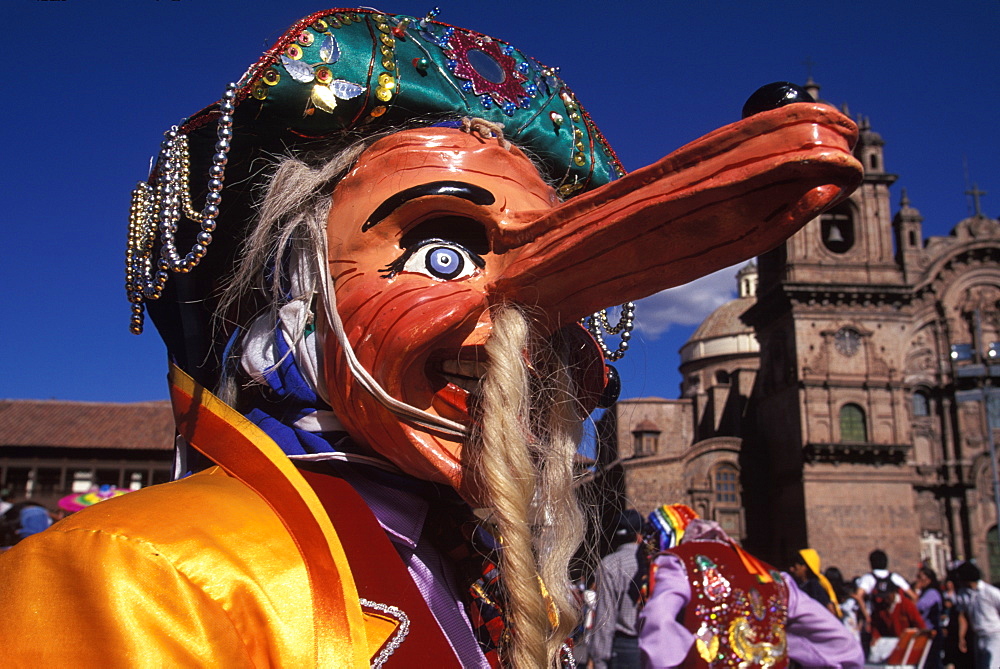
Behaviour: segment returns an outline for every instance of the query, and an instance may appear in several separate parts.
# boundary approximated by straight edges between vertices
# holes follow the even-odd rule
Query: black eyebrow
[[[478,205],[489,205],[495,203],[495,197],[491,192],[481,187],[464,182],[456,181],[437,181],[411,187],[393,195],[384,201],[369,217],[362,227],[363,233],[387,217],[395,210],[410,200],[429,195],[444,195],[456,197],[467,200]]]

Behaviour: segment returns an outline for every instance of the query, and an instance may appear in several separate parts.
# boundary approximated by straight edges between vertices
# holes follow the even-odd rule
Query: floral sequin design
[[[299,83],[313,85],[310,96],[310,101],[316,108],[328,113],[333,113],[339,100],[350,100],[364,93],[364,87],[352,82],[334,78],[330,67],[340,59],[340,49],[336,38],[328,32],[323,37],[319,50],[319,62],[309,63],[304,60],[298,44],[293,44],[280,56],[281,64],[292,79]],[[296,52],[292,47],[299,48]]]

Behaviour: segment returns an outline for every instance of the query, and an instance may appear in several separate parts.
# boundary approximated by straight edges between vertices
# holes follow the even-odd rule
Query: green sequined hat
[[[529,149],[543,164],[565,196],[606,183],[623,173],[620,165],[604,139],[554,68],[544,66],[510,45],[484,35],[430,20],[363,10],[333,11],[311,15],[295,25],[250,69],[239,84],[240,107],[249,107],[259,123],[272,123],[302,137],[323,137],[340,129],[391,126],[419,117],[445,114],[480,117],[504,125],[504,136]]]
[[[127,261],[126,289],[132,305],[132,331],[140,333],[146,305],[173,357],[189,370],[203,366],[211,377],[223,343],[209,326],[219,280],[229,272],[251,219],[264,157],[307,149],[350,133],[355,137],[422,120],[432,124],[476,116],[504,126],[504,137],[529,151],[564,198],[597,188],[625,174],[616,155],[555,69],[544,65],[503,41],[433,20],[433,13],[424,18],[386,14],[364,9],[337,9],[314,13],[295,24],[216,102],[167,132],[152,176],[134,190]]]

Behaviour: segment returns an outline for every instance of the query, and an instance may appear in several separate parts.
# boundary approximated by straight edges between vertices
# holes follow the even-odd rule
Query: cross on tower
[[[973,189],[965,191],[965,194],[973,196],[975,215],[977,217],[981,217],[982,213],[980,200],[980,196],[988,194],[986,191],[978,190],[978,184],[973,183]]]
[[[809,57],[808,57],[801,63],[806,66],[807,70],[807,77],[810,81],[812,78],[812,71],[813,67],[816,63]]]

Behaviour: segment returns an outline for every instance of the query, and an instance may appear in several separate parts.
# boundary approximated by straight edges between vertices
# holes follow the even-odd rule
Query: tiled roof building
[[[170,480],[174,432],[171,408],[168,402],[148,402],[128,404],[47,400],[0,400],[0,486],[13,501],[29,498],[52,509],[60,497],[75,492],[86,492],[93,486],[107,484],[133,489]]]

